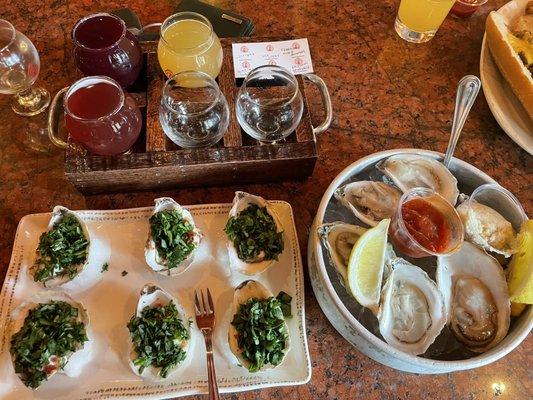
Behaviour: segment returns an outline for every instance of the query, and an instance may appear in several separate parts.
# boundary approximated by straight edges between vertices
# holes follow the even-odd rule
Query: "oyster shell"
[[[464,242],[460,250],[452,255],[438,257],[437,278],[437,283],[443,295],[447,311],[447,322],[455,337],[469,349],[475,352],[483,352],[497,345],[507,334],[510,322],[510,303],[507,285],[503,270],[498,262],[484,251],[476,246],[468,242]]]
[[[179,212],[184,220],[188,221],[193,228],[192,233],[192,239],[195,249],[181,262],[175,267],[169,268],[166,260],[160,256],[152,236],[150,227],[149,230],[148,237],[145,248],[145,260],[149,267],[154,271],[160,274],[170,276],[174,276],[182,273],[191,265],[194,260],[195,254],[202,237],[201,233],[196,226],[193,218],[190,212],[184,208],[171,198],[166,197],[155,199],[154,211],[152,215],[162,211],[175,210]]]
[[[160,307],[168,304],[172,301],[176,307],[184,326],[188,332],[189,336],[189,340],[185,340],[181,342],[181,347],[186,353],[186,357],[183,361],[172,368],[166,378],[162,378],[159,374],[162,369],[151,366],[146,367],[141,374],[139,374],[138,367],[134,365],[134,360],[138,357],[131,337],[128,331],[129,343],[128,362],[133,372],[137,375],[145,379],[152,381],[161,381],[170,378],[172,374],[186,366],[189,362],[191,352],[189,347],[193,340],[192,333],[185,311],[178,301],[172,296],[164,290],[153,284],[147,284],[141,289],[138,302],[136,308],[135,316],[140,317],[145,307]]]
[[[443,298],[436,285],[422,269],[401,258],[396,258],[391,261],[392,271],[385,284],[382,291],[382,299],[378,316],[380,333],[388,344],[402,351],[415,355],[424,354],[440,333],[446,322],[445,310]]]
[[[339,187],[335,192],[334,196],[347,207],[363,222],[371,226],[377,225],[381,220],[392,217],[398,205],[401,195],[400,191],[384,182],[372,181],[358,181]]]
[[[246,303],[247,300],[252,298],[259,299],[268,299],[274,295],[265,286],[258,282],[253,280],[248,280],[243,282],[235,289],[231,315],[232,317],[238,313],[240,305]],[[238,342],[238,333],[235,327],[230,322],[228,333],[228,343],[231,351],[237,359],[240,365],[248,369],[251,363],[242,356],[242,349],[240,349]],[[285,346],[284,359],[290,350],[290,336],[287,336]],[[276,367],[266,363],[261,370],[263,370]],[[285,321],[284,323],[284,327],[288,333],[288,327]]]
[[[91,240],[87,224],[80,218],[76,212],[72,211],[65,207],[61,206],[55,206],[48,224],[46,232],[50,231],[68,215],[74,216],[79,223],[83,234],[89,243],[87,247],[87,257],[84,263],[75,265],[77,273],[75,277],[71,278],[67,275],[59,276],[54,277],[43,282],[37,282],[45,287],[52,288],[62,285],[77,278],[82,270],[88,265],[91,257]],[[30,274],[35,280],[36,274],[39,270],[41,266],[38,261],[39,256],[39,252],[37,248],[34,261],[29,269]]]
[[[367,229],[359,226],[340,222],[334,222],[321,225],[318,229],[318,234],[323,244],[326,248],[333,265],[341,276],[345,285],[347,281],[347,270],[349,258],[354,245],[359,238]]]
[[[503,216],[493,209],[483,204],[472,201],[466,201],[457,207],[457,211],[464,225],[466,239],[488,251],[492,251],[503,255],[508,258],[516,251],[515,246],[515,240],[516,236],[512,224],[503,217]]]
[[[264,254],[260,254],[256,260],[241,260],[239,257],[234,245],[233,241],[228,238],[227,245],[230,266],[234,269],[246,275],[254,275],[262,272],[274,264],[277,260],[266,260]],[[278,232],[283,232],[283,229],[278,217],[271,207],[268,201],[259,196],[252,195],[246,192],[236,191],[232,207],[229,212],[229,217],[237,217],[241,211],[245,210],[249,205],[254,204],[258,205],[260,207],[266,207],[268,213],[272,216]]]
[[[81,303],[77,302],[65,292],[54,290],[39,293],[33,296],[14,309],[8,318],[6,331],[7,335],[6,339],[6,343],[10,343],[13,335],[21,330],[30,311],[39,305],[53,301],[64,301],[79,310],[77,320],[84,323],[89,340],[82,344],[79,344],[77,350],[62,357],[50,354],[49,363],[46,367],[47,375],[46,381],[50,380],[56,373],[64,374],[70,377],[78,377],[85,365],[90,362],[92,354],[91,349],[92,348],[91,337],[89,330],[89,317],[86,310]],[[65,365],[61,369],[60,365]],[[22,379],[20,374],[16,374]],[[13,356],[12,361],[14,362]]]
[[[440,162],[432,158],[413,154],[397,154],[379,162],[376,167],[385,174],[404,192],[416,187],[423,187],[431,189],[437,192],[453,205],[455,205],[459,194],[457,184],[457,180],[447,168]]]

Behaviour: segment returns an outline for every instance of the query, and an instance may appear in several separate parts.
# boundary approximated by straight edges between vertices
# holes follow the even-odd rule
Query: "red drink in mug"
[[[117,155],[125,152],[131,148],[138,138],[141,129],[142,119],[140,112],[133,99],[129,94],[125,93],[117,82],[105,76],[90,76],[82,79],[73,84],[66,93],[64,99],[65,120],[66,126],[71,138],[85,147],[90,151],[99,155]]]

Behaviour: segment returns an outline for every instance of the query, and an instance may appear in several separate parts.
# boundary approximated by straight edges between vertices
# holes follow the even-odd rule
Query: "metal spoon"
[[[481,83],[478,77],[471,75],[464,76],[459,82],[457,89],[455,107],[452,124],[451,134],[443,163],[448,169],[460,135],[468,115],[473,105],[481,87]]]

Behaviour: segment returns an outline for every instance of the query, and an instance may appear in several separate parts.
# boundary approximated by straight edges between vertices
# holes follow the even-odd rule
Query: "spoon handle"
[[[444,165],[448,168],[454,152],[460,135],[468,115],[472,107],[481,87],[481,83],[478,77],[471,75],[467,75],[460,80],[457,88],[456,99],[451,132],[447,150],[444,159]]]

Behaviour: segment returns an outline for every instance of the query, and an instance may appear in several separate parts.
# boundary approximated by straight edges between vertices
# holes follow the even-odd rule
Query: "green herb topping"
[[[108,271],[109,264],[107,263],[109,262],[105,262],[102,266],[101,269],[101,273]]]
[[[196,248],[194,228],[188,221],[184,219],[179,211],[175,210],[166,210],[155,213],[150,219],[150,223],[151,235],[155,243],[158,254],[162,259],[166,260],[166,264],[169,269],[176,267]]]
[[[41,234],[37,251],[36,270],[34,274],[34,280],[40,282],[45,282],[53,278],[66,276],[70,279],[74,278],[78,273],[78,266],[85,263],[87,259],[89,242],[83,233],[82,228],[77,218],[69,214],[56,223],[50,231]]]
[[[242,351],[243,358],[249,362],[248,370],[251,372],[258,372],[265,364],[277,365],[283,360],[288,334],[284,321],[284,317],[290,317],[290,303],[292,299],[288,294],[281,292],[278,296],[265,299],[250,298],[243,304],[241,304],[231,323],[235,328],[238,334],[237,337],[238,346]]]
[[[277,260],[284,247],[282,232],[277,232],[277,227],[273,218],[268,212],[266,207],[260,207],[255,204],[250,204],[247,208],[240,212],[237,217],[230,217],[225,227],[225,231],[231,241],[233,242],[239,258],[244,261],[249,262],[253,262],[265,260]]]
[[[185,341],[189,339],[189,335],[186,328],[183,324],[176,307],[172,301],[165,306],[153,307],[148,306],[143,309],[140,317],[134,316],[127,325],[131,335],[137,357],[134,361],[134,365],[138,367],[139,375],[143,372],[146,367],[151,366],[157,368],[161,368],[159,374],[162,378],[166,378],[171,369],[183,361],[186,356],[186,352],[182,347]]]
[[[63,301],[51,301],[47,303],[40,304],[29,312],[20,331],[12,335],[10,351],[14,361],[15,373],[20,374],[25,385],[31,388],[36,388],[56,369],[62,370],[66,364],[66,357],[79,348],[84,342],[88,340],[84,323],[78,320],[78,309]],[[51,355],[59,358],[57,366],[50,362]]]

